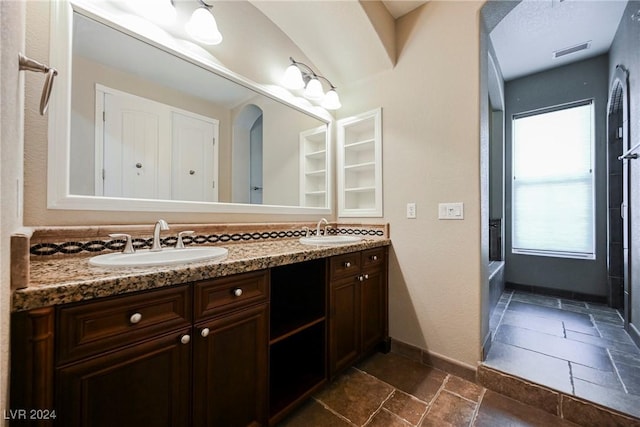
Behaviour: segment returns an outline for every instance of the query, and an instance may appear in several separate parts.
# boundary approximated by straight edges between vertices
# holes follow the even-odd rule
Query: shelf
[[[307,207],[327,208],[329,197],[327,191],[329,187],[329,167],[328,158],[329,150],[328,145],[329,141],[327,133],[328,126],[324,125],[319,127],[300,132],[299,137],[299,200],[301,205]]]
[[[292,335],[270,346],[270,414],[273,416],[288,407],[302,396],[307,394],[326,381],[327,375],[325,358],[326,354],[326,323],[322,321],[302,331]]]
[[[368,150],[373,149],[372,145],[373,146],[375,142],[375,139],[368,139],[364,140],[351,143],[347,143],[344,145],[344,149],[347,150],[355,151],[364,150]]]
[[[309,159],[315,159],[320,160],[325,158],[326,156],[326,150],[319,150],[321,151],[316,151],[308,153],[305,153],[305,157]]]
[[[367,112],[350,117],[338,120],[337,125],[337,164],[338,217],[383,217],[382,202],[382,109],[378,108]]]
[[[369,186],[365,187],[360,187],[346,188],[344,189],[345,193],[355,193],[368,192],[375,191],[377,187],[372,186]]]
[[[324,258],[290,265],[275,267],[271,270],[271,304],[270,339],[275,340],[282,336],[299,329],[304,325],[315,322],[319,319],[324,319],[326,315],[326,301],[325,262]]]
[[[363,163],[362,163],[347,165],[344,166],[345,171],[374,171],[375,169],[376,163],[374,162],[365,162]]]
[[[283,333],[278,333],[278,331],[272,331],[272,334],[276,336],[270,340],[270,346],[276,344],[294,335],[325,321],[325,317],[321,317],[323,318],[316,319],[307,323],[302,323],[299,327],[292,329],[292,325],[288,325],[287,332]]]

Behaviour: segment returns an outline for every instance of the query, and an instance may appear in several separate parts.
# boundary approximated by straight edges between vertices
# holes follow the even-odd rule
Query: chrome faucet
[[[161,230],[165,231],[170,229],[166,221],[161,219],[156,222],[154,229],[152,245],[150,251],[160,251],[162,250],[160,238],[160,232]]]
[[[320,227],[322,223],[328,225],[328,223],[327,219],[323,218],[321,218],[318,223],[316,229],[316,236],[320,236]]]

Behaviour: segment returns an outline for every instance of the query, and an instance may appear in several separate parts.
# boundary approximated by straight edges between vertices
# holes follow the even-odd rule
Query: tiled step
[[[528,381],[524,379],[495,369],[481,363],[477,371],[477,382],[484,387],[516,400],[541,409],[547,412],[579,425],[589,427],[615,426],[628,427],[638,427],[640,423],[640,417],[635,417],[614,409],[596,404],[584,399]],[[612,407],[617,404],[625,404],[625,402],[614,398],[609,403]],[[634,408],[640,408],[637,403],[629,402]]]

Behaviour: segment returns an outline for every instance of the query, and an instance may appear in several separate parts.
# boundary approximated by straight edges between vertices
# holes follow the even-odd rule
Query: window
[[[574,258],[595,259],[595,250],[593,147],[594,130],[593,117],[593,101],[582,102],[514,116],[513,120],[512,253]]]

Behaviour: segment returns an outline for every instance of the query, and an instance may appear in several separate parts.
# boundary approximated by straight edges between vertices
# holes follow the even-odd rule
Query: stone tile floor
[[[484,364],[499,370],[591,401],[640,418],[640,351],[623,328],[623,319],[618,311],[604,305],[577,301],[517,291],[508,290],[503,293],[490,321],[490,327],[493,333],[493,343]]]
[[[552,426],[567,427],[576,425],[541,410],[516,401],[486,389],[476,384],[404,357],[393,352],[388,354],[377,353],[354,368],[350,369],[333,381],[279,425],[289,427],[328,427],[353,426],[388,427],[429,426],[476,426],[497,427]]]

